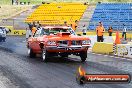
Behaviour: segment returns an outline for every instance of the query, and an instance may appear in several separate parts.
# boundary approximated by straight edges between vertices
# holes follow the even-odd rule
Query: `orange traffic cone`
[[[119,31],[117,31],[116,34],[115,44],[121,44],[119,33]]]

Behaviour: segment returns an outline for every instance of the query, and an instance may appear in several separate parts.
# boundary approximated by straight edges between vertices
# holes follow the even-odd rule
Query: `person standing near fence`
[[[87,28],[84,23],[83,27],[83,31],[82,29],[83,35],[86,35],[87,29]]]
[[[36,31],[37,30],[35,21],[34,20],[32,27],[31,32],[32,30],[32,35],[33,37]]]
[[[64,26],[68,26],[67,21],[64,21]]]
[[[36,22],[34,20],[32,24],[34,28],[35,26],[36,28]]]
[[[72,29],[75,31],[77,27],[78,21],[76,19],[75,22],[71,24]]]
[[[126,40],[126,36],[127,28],[124,23],[123,26],[122,37],[123,38]]]
[[[29,23],[28,22],[29,29],[30,30],[26,29],[31,32],[29,36],[30,38],[32,36],[32,32],[33,24]]]
[[[103,39],[103,34],[105,31],[105,30],[101,22],[99,22],[99,24],[96,28],[97,38],[97,42],[103,42],[104,38]]]
[[[109,36],[112,36],[113,29],[111,25],[108,30]]]
[[[40,26],[40,22],[38,20],[36,23],[36,28],[39,28]]]
[[[30,29],[28,28],[26,28],[26,40],[27,42],[28,38],[32,36],[32,33]]]

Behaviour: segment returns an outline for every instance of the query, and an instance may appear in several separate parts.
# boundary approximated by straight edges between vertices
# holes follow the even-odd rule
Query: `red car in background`
[[[55,55],[63,57],[68,57],[68,55],[72,55],[70,54],[76,55],[81,57],[81,61],[84,62],[86,60],[87,56],[87,51],[90,46],[91,41],[88,37],[80,36],[76,35],[74,31],[73,31],[71,27],[63,26],[46,26],[41,29],[42,30],[37,30],[35,34],[31,37],[28,39],[27,44],[28,50],[28,54],[31,58],[36,56],[36,54],[41,54],[41,57],[43,61],[48,61],[48,58],[51,56]]]

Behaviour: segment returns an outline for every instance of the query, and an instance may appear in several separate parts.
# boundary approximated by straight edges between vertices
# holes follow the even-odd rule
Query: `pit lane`
[[[23,88],[132,88],[132,83],[128,84],[87,84],[83,86],[81,86],[77,84],[75,79],[77,70],[80,65],[82,65],[86,70],[89,74],[97,74],[95,73],[103,74],[107,73],[112,74],[116,74],[123,73],[121,74],[129,73],[131,76],[132,74],[132,68],[131,70],[132,65],[132,61],[125,60],[119,59],[112,57],[108,57],[100,55],[101,56],[90,54],[92,53],[88,53],[88,57],[86,62],[85,63],[81,63],[79,57],[73,56],[71,55],[67,60],[66,58],[54,57],[51,58],[48,63],[45,63],[40,60],[39,57],[35,58],[32,59],[27,56],[27,50],[25,41],[25,37],[12,36],[8,36],[6,42],[0,42],[0,72],[6,75],[3,76],[9,79],[9,82],[11,82],[13,86]],[[3,82],[4,84],[4,79]]]

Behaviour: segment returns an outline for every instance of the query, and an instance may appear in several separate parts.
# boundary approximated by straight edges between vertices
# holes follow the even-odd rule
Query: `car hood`
[[[62,40],[88,40],[90,38],[79,36],[74,36],[76,35],[72,36],[68,36],[56,37],[47,38],[50,40],[57,40],[55,41]]]
[[[42,41],[55,41],[68,40],[91,40],[87,37],[74,35],[64,36],[57,36],[53,35],[55,36],[44,36],[39,38],[41,42]]]

